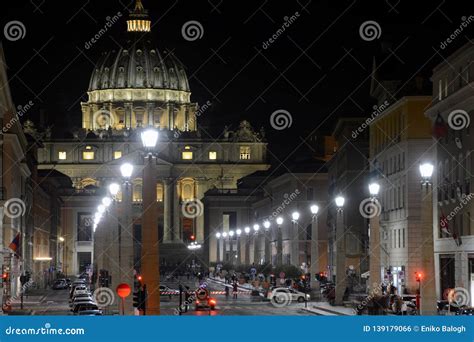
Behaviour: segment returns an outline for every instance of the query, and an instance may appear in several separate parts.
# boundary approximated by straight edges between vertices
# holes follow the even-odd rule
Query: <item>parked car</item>
[[[267,298],[271,301],[277,304],[282,304],[286,302],[288,304],[293,301],[302,302],[306,300],[310,300],[310,295],[296,290],[292,288],[282,287],[276,287],[272,291],[268,293]]]
[[[64,279],[59,279],[53,282],[52,289],[56,290],[67,289],[69,287],[67,283]]]
[[[457,313],[456,311],[456,315],[465,315],[474,316],[474,308],[472,307],[468,307],[470,308],[466,308],[460,309]]]
[[[94,302],[88,301],[90,302],[80,302],[73,306],[72,310],[73,314],[77,315],[82,311],[94,310],[98,310],[100,311],[96,303]]]

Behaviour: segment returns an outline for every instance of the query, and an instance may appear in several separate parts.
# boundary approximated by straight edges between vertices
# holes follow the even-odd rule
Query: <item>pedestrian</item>
[[[233,299],[237,299],[237,295],[238,287],[237,282],[234,282],[233,287]]]
[[[226,284],[225,287],[225,295],[227,299],[229,295],[229,288]]]
[[[185,312],[188,312],[189,306],[189,301],[191,294],[190,295],[190,290],[189,286],[186,286],[185,289],[185,300],[184,304],[185,308]]]

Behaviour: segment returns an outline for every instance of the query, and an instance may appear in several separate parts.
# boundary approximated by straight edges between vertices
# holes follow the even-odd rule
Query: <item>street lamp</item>
[[[120,190],[120,185],[116,183],[111,183],[109,186],[109,191],[111,195],[115,198]]]
[[[106,208],[105,207],[104,205],[100,204],[97,208],[97,212],[101,214],[102,214],[104,213]]]
[[[112,201],[110,197],[104,197],[102,200],[102,205],[107,208],[108,207],[111,205]]]
[[[235,234],[233,230],[230,230],[229,232],[229,236],[231,239],[234,235]]]
[[[345,277],[346,279],[345,268],[345,261],[346,257],[345,246],[345,240],[343,208],[345,202],[345,198],[340,195],[335,198],[335,203],[337,207],[336,224],[335,230],[336,230],[335,236],[336,252],[336,280],[335,297],[335,301],[336,305],[341,305],[343,302],[343,298],[345,291],[346,287]]]
[[[236,232],[237,236],[239,237],[241,235],[242,231],[241,229],[237,229]]]
[[[370,280],[369,284],[372,284],[372,286],[369,285],[369,291],[375,291],[376,287],[378,287],[381,281],[381,259],[380,236],[380,220],[379,216],[381,208],[377,198],[380,191],[380,186],[377,182],[373,182],[368,185],[369,192],[371,197],[373,211],[369,215],[369,250],[370,254],[369,265],[369,272]]]
[[[379,193],[380,189],[380,185],[378,183],[374,182],[372,183],[370,183],[368,187],[369,188],[369,192],[372,197],[373,198],[377,197]]]
[[[284,221],[283,217],[280,216],[276,218],[277,228],[278,226],[277,235],[277,265],[282,265],[283,261],[283,248],[282,243],[283,245],[282,231],[281,227]]]
[[[423,242],[421,245],[421,257],[422,273],[431,275],[435,274],[434,259],[434,243],[433,220],[433,205],[432,182],[432,177],[434,169],[433,164],[427,162],[420,165],[419,169],[421,178],[421,184],[422,188],[421,195],[421,235],[423,238]],[[434,309],[436,306],[436,282],[432,281],[425,281],[421,287],[421,280],[419,295],[421,296],[420,311],[420,315],[435,315],[436,313]]]
[[[259,231],[260,227],[258,224],[254,224],[253,227],[254,231],[257,232]]]
[[[345,202],[345,198],[341,196],[339,196],[335,198],[335,203],[337,207],[337,208],[342,210],[342,206],[343,207]]]
[[[248,226],[244,228],[245,233],[248,235],[250,232],[250,226],[249,228]]]
[[[236,229],[237,241],[237,256],[236,260],[237,264],[240,264],[241,262],[241,244],[240,237],[242,233],[242,231],[239,227],[239,229]]]
[[[424,163],[419,166],[419,168],[422,180],[422,183],[425,184],[431,183],[431,179],[434,169],[434,168],[433,164],[429,163]]]
[[[125,163],[120,166],[120,170],[122,177],[126,179],[127,180],[129,180],[133,172],[134,167],[133,166],[133,165],[129,163]]]
[[[158,207],[156,199],[157,184],[155,166],[156,168],[156,159],[154,153],[158,140],[158,130],[150,127],[141,132],[141,136],[142,146],[145,152],[145,165],[143,171],[143,192],[142,231],[141,269],[148,291],[147,301],[146,305],[148,313],[152,315],[160,315],[160,293],[159,289],[160,283],[159,241],[159,233],[156,225],[158,221]]]
[[[290,262],[295,266],[299,267],[299,228],[298,221],[300,217],[300,213],[298,211],[294,211],[291,215],[293,225],[293,229],[292,233],[293,237],[291,241],[291,249]]]
[[[267,230],[269,229],[271,225],[270,221],[266,220],[267,221],[264,221],[263,225],[266,230]]]
[[[319,206],[315,204],[310,206],[310,211],[312,215],[311,226],[311,239],[312,237],[311,246],[311,254],[310,277],[310,286],[314,293],[319,298],[320,294],[319,290],[320,284],[316,280],[316,276],[319,272],[319,241],[318,218]]]
[[[141,138],[143,147],[151,154],[156,145],[158,140],[158,131],[154,129],[150,128],[141,132]]]
[[[222,233],[218,232],[215,234],[217,241],[216,240],[217,249],[216,262],[219,263],[220,261],[220,242],[221,234]]]

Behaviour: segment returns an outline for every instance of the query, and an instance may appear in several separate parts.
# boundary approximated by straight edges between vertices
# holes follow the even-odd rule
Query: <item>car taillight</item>
[[[200,301],[198,300],[196,300],[196,304],[200,304]]]
[[[213,298],[212,300],[209,301],[210,304],[214,304],[215,306],[216,302]]]

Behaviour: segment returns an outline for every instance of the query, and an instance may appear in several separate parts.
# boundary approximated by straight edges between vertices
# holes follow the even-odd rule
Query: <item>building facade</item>
[[[435,261],[437,293],[439,298],[445,297],[447,289],[458,288],[463,289],[469,293],[470,301],[469,305],[474,305],[474,225],[471,218],[471,214],[474,209],[471,199],[472,193],[472,153],[474,146],[472,131],[472,122],[474,110],[474,97],[472,93],[474,66],[472,62],[474,58],[474,49],[472,44],[468,43],[447,58],[433,70],[433,93],[432,104],[426,112],[427,117],[432,120],[436,142],[436,172],[434,178],[436,192],[434,200],[434,210]]]
[[[424,162],[432,160],[433,144],[431,136],[431,122],[424,117],[424,111],[430,104],[431,96],[405,96],[392,104],[385,106],[384,110],[379,113],[370,124],[370,157],[374,178],[380,185],[379,201],[380,205],[380,233],[381,253],[379,257],[381,261],[380,274],[370,275],[371,283],[390,282],[396,287],[399,293],[415,293],[418,285],[415,278],[415,273],[422,270],[421,252],[420,247],[423,241],[421,234],[421,219],[420,215],[421,199],[419,165]]]

